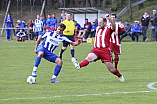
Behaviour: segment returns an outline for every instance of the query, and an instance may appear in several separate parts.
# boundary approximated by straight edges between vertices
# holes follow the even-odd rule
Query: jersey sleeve
[[[53,32],[47,31],[49,32],[46,32],[41,35],[42,37],[43,38],[44,38],[51,34]]]
[[[124,26],[123,26],[119,24],[118,29],[118,33],[122,31],[125,31]]]
[[[64,36],[62,37],[63,41],[65,41],[69,43],[73,42],[66,37]]]

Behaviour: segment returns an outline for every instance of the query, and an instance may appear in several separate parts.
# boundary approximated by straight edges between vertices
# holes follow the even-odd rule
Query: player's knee
[[[44,54],[43,52],[39,52],[38,56],[42,58]]]
[[[68,48],[66,47],[61,48],[64,50],[65,50]]]
[[[56,61],[57,64],[61,66],[63,65],[63,61],[59,58],[57,58]]]

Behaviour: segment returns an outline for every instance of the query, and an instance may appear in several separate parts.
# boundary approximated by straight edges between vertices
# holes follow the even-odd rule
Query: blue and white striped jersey
[[[41,20],[35,19],[34,24],[35,28],[35,32],[42,31],[43,26],[43,22]]]
[[[41,45],[45,48],[52,53],[54,53],[58,46],[64,41],[68,42],[69,43],[73,42],[67,38],[62,34],[56,34],[56,31],[51,32],[53,31],[46,31],[43,35],[42,33],[42,38],[44,38],[43,42],[39,45]]]

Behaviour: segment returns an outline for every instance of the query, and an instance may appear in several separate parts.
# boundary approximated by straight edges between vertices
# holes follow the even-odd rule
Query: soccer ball
[[[32,76],[29,76],[27,79],[27,83],[35,84],[36,82],[36,78]]]

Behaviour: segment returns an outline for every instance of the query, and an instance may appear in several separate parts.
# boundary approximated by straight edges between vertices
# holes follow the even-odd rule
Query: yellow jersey
[[[73,36],[74,35],[75,27],[74,23],[71,19],[70,21],[66,20],[62,22],[64,23],[63,24],[67,27],[66,28],[63,32],[64,35]],[[69,32],[66,30],[69,29]]]

